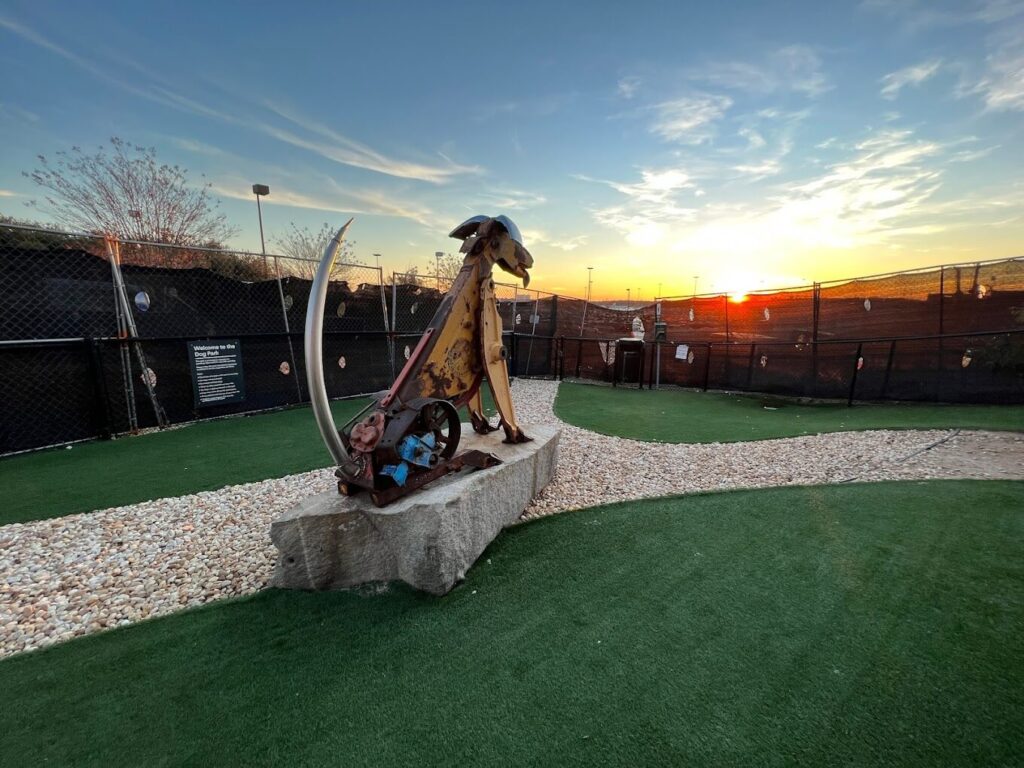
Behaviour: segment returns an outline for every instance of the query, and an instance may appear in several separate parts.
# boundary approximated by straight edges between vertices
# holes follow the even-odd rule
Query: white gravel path
[[[322,469],[287,477],[49,520],[0,526],[0,657],[218,599],[256,592],[267,584],[276,554],[267,534],[271,521],[303,498],[334,488],[333,469]],[[920,479],[936,477],[1024,479],[1024,434],[947,431],[883,431],[827,434],[759,442],[689,445],[648,443],[605,436],[563,423],[557,477],[523,514],[526,519],[604,503],[670,494],[734,488],[831,483],[853,480]],[[551,410],[558,383],[517,379],[512,387],[521,424],[558,421]]]

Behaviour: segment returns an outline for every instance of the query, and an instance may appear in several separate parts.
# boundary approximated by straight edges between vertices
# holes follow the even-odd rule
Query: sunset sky
[[[519,3],[65,3],[0,0],[0,213],[46,220],[23,204],[38,194],[22,173],[37,167],[36,156],[76,146],[92,150],[112,136],[155,148],[160,159],[187,167],[194,182],[209,181],[238,234],[231,245],[259,250],[253,181],[272,187],[263,212],[269,237],[293,223],[313,229],[357,216],[351,232],[357,255],[371,263],[379,251],[388,270],[415,264],[427,272],[437,250],[456,251],[446,232],[473,213],[507,214],[517,222],[536,261],[531,287],[581,296],[593,265],[595,297],[671,295],[711,290],[738,291],[942,263],[1022,255],[1024,237],[1024,2],[999,0],[766,3],[709,2]]]

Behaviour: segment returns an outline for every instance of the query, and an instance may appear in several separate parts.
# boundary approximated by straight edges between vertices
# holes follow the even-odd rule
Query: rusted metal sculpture
[[[316,422],[328,449],[338,466],[339,492],[349,495],[366,489],[377,506],[384,505],[437,478],[466,466],[485,467],[499,462],[493,455],[472,451],[456,454],[462,432],[458,408],[467,406],[472,427],[479,434],[503,428],[508,444],[529,441],[515,419],[492,273],[494,265],[528,282],[532,259],[515,224],[504,215],[493,218],[480,215],[467,220],[454,229],[449,236],[462,240],[463,266],[392,387],[338,431],[330,412],[323,373],[322,330],[328,279],[337,254],[351,220],[343,226],[328,245],[313,282],[306,318],[305,355],[308,384]],[[481,386],[486,377],[499,415],[498,426],[492,426],[484,415]]]

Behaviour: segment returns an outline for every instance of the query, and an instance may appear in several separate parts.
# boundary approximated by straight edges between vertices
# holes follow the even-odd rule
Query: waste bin
[[[628,337],[620,339],[616,342],[616,354],[613,384],[640,384],[642,380],[644,348],[644,340]]]

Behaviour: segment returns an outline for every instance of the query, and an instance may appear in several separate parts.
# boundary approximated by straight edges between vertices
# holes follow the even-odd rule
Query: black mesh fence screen
[[[0,224],[0,454],[206,418],[307,403],[302,333],[316,263],[281,256],[125,242],[110,250],[102,238]],[[605,305],[494,282],[512,375],[581,378],[627,386],[667,386],[765,392],[807,397],[1001,403],[1024,402],[1024,258],[900,273],[742,296],[704,295]],[[389,387],[443,301],[452,281],[442,277],[395,273],[386,280],[378,267],[339,263],[328,285],[324,331],[325,379],[331,398],[377,392]],[[188,342],[237,342],[245,398],[221,405],[197,403]],[[622,347],[618,340],[635,335],[645,340],[642,349]],[[666,323],[663,341],[654,343],[655,320]],[[118,302],[118,272],[124,284],[124,302]]]

